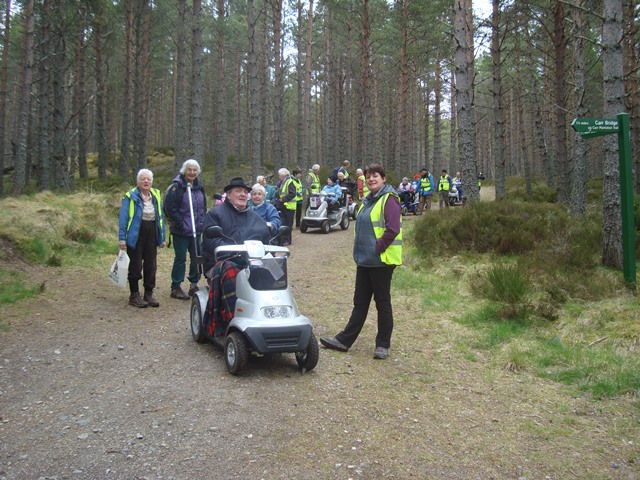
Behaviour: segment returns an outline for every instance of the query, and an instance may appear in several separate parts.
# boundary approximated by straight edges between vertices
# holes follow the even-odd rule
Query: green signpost
[[[636,290],[635,226],[634,222],[632,173],[629,119],[629,114],[621,113],[614,119],[577,118],[571,123],[572,128],[584,138],[590,138],[617,133],[618,137],[619,159],[621,190],[623,265],[624,278],[629,288]]]

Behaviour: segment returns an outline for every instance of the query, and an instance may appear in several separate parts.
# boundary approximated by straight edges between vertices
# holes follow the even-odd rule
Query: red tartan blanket
[[[210,280],[209,296],[206,314],[203,322],[207,330],[209,336],[214,336],[214,331],[216,336],[223,335],[227,326],[234,316],[236,300],[236,280],[237,274],[241,269],[237,265],[230,261],[218,261],[213,268],[213,275]]]

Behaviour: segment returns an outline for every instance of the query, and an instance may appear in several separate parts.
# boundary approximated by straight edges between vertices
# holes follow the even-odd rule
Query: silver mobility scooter
[[[299,368],[304,372],[315,368],[319,359],[319,348],[310,320],[299,312],[287,281],[287,260],[290,250],[284,246],[266,245],[259,241],[245,241],[244,244],[220,246],[215,251],[215,260],[236,258],[246,265],[236,276],[236,291],[237,299],[234,316],[223,335],[209,335],[207,326],[203,322],[209,295],[209,287],[201,289],[193,295],[191,307],[191,329],[194,340],[200,343],[210,341],[219,348],[224,350],[225,363],[229,372],[234,375],[239,374],[246,366],[250,354],[258,356],[275,353],[294,353]],[[224,236],[220,226],[211,226],[205,232],[206,237],[213,238]],[[281,227],[275,240],[290,231],[289,227]]]
[[[341,198],[337,209],[329,209],[329,200],[332,195],[325,192],[314,193],[309,196],[309,202],[305,215],[301,220],[300,231],[305,234],[309,228],[319,228],[325,234],[330,232],[332,228],[340,227],[343,230],[348,229],[350,222],[350,216],[349,207],[347,204],[347,199],[346,188],[342,188],[343,194]]]

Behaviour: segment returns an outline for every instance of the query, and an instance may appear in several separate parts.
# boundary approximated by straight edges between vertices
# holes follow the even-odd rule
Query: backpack
[[[166,199],[169,193],[171,188],[175,185],[173,181],[166,189],[162,198],[163,206],[162,204],[163,215],[166,223],[170,222],[168,215],[167,216],[166,203]]]

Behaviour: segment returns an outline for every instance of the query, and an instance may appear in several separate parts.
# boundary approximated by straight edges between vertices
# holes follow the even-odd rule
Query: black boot
[[[149,304],[141,297],[139,292],[132,292],[130,296],[129,302],[129,306],[130,305],[140,308],[146,308]]]
[[[159,307],[159,303],[153,296],[153,294],[151,290],[146,290],[143,299],[150,307]]]

